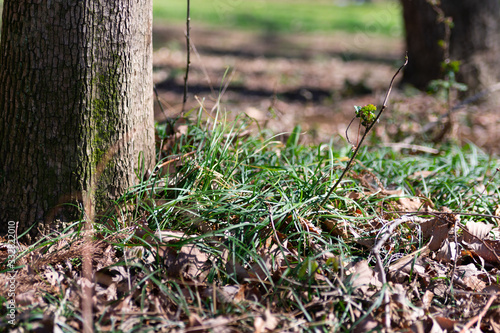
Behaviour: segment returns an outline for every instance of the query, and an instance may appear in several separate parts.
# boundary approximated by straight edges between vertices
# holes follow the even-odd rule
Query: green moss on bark
[[[120,74],[119,57],[116,56],[113,64],[102,73],[97,73],[92,83],[94,94],[92,102],[92,113],[91,121],[92,127],[91,154],[93,179],[95,179],[94,188],[92,189],[97,210],[104,208],[108,203],[111,196],[109,191],[115,180],[116,166],[114,157],[120,147],[116,146],[118,139],[117,130],[120,126],[119,112],[125,102],[119,93],[121,84],[120,79]]]

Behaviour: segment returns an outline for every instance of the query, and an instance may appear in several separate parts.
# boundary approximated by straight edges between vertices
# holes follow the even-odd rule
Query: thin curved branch
[[[377,122],[385,109],[386,109],[388,99],[392,90],[393,84],[395,79],[402,69],[406,66],[408,62],[408,57],[406,53],[404,64],[399,68],[392,78],[389,87],[382,105],[380,111],[375,119],[367,128],[355,150],[339,178],[335,183],[321,202],[320,206],[323,206],[336,188],[340,183],[347,172],[351,166],[355,158],[361,147],[363,142],[367,135]]]

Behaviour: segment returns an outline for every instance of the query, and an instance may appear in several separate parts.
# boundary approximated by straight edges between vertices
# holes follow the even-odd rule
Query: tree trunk
[[[500,47],[500,0],[442,0],[440,7],[446,16],[452,17],[453,23],[451,34],[449,51],[451,60],[460,60],[462,64],[457,77],[458,81],[466,83],[469,87],[469,94],[473,94],[484,89],[500,80],[500,58],[498,54]],[[411,84],[423,90],[431,80],[438,79],[443,77],[440,64],[444,59],[443,49],[439,45],[439,41],[444,39],[445,31],[443,23],[436,22],[437,14],[425,0],[402,0],[406,35],[406,41],[409,58],[409,62],[404,73],[403,81]]]
[[[8,221],[19,221],[19,233],[34,225],[31,235],[46,231],[56,220],[67,221],[79,216],[83,197],[89,196],[94,208],[99,209],[118,197],[138,181],[136,172],[143,168],[150,168],[154,160],[154,140],[152,82],[152,0],[49,0],[29,1],[7,0],[4,2],[0,56],[0,228],[5,232]]]
[[[402,0],[403,8],[403,13],[406,35],[406,42],[409,61],[404,71],[403,78],[403,82],[411,84],[420,89],[425,89],[430,81],[441,77],[440,68],[440,64],[444,59],[443,49],[439,46],[438,41],[444,38],[444,27],[436,22],[437,15],[426,0]]]

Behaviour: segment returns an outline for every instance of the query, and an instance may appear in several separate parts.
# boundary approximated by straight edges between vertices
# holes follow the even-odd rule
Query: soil
[[[404,60],[404,42],[401,37],[384,37],[363,32],[356,34],[266,34],[247,31],[221,30],[205,27],[193,27],[190,34],[193,49],[189,74],[188,96],[185,110],[198,109],[202,104],[208,115],[219,109],[231,118],[238,114],[245,113],[276,133],[290,132],[298,123],[305,134],[302,141],[309,143],[329,142],[345,145],[345,132],[354,115],[354,105],[382,104],[391,79]],[[375,128],[379,143],[400,147],[396,143],[427,145],[444,142],[450,139],[461,143],[472,142],[489,152],[500,153],[500,119],[497,106],[484,104],[468,104],[452,113],[451,126],[447,126],[448,120],[447,113],[448,107],[445,100],[399,84],[399,75],[390,98],[388,107]],[[183,97],[186,60],[185,31],[183,26],[156,26],[154,30],[154,79],[163,107],[163,111],[156,103],[155,116],[158,123],[181,114]],[[355,143],[360,127],[355,121],[349,131],[349,139]]]

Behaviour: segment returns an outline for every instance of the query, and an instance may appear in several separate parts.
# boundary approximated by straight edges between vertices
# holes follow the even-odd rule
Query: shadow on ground
[[[403,60],[404,44],[400,35],[393,38],[364,34],[278,34],[243,31],[217,30],[204,27],[194,27],[190,35],[193,45],[188,84],[188,101],[186,109],[199,108],[201,104],[208,111],[217,106],[232,116],[244,112],[277,132],[290,132],[296,124],[300,124],[312,142],[328,142],[333,137],[335,142],[345,145],[345,131],[354,114],[353,105],[380,104],[393,75]],[[381,120],[384,126],[378,126],[377,133],[384,143],[401,141],[426,144],[442,130],[442,124],[428,126],[447,111],[444,102],[411,89],[401,87],[393,92],[388,111]],[[181,112],[183,95],[186,60],[184,26],[156,26],[154,30],[154,80],[164,106],[162,111],[158,106],[155,112],[156,120],[160,122]],[[463,142],[470,140],[489,151],[498,151],[497,143],[500,138],[500,122],[496,113],[486,106],[468,106],[456,112],[459,123],[450,134]],[[423,128],[433,128],[429,133],[422,133]],[[358,129],[355,124],[352,134],[355,138]]]

